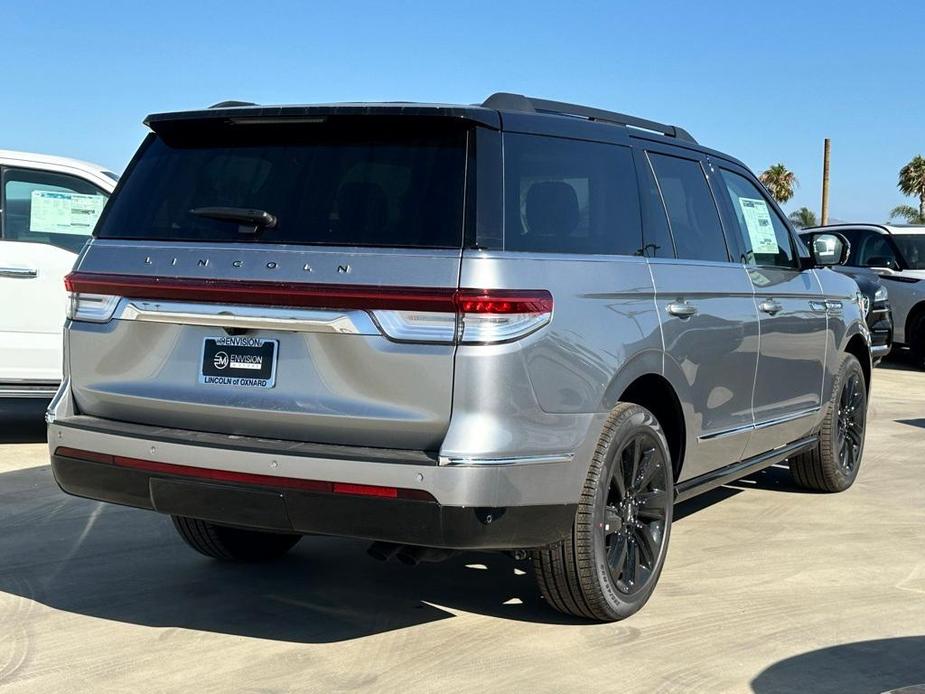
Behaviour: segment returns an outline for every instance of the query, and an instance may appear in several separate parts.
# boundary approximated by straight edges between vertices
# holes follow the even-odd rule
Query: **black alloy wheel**
[[[644,431],[634,434],[616,454],[606,498],[603,519],[599,524],[611,577],[618,590],[625,595],[631,595],[647,584],[656,569],[666,535],[665,531],[671,499],[666,471],[666,462],[653,435]]]
[[[865,420],[865,413],[861,408],[865,400],[863,390],[866,386],[860,381],[863,377],[856,372],[851,372],[842,387],[838,403],[836,436],[838,455],[838,464],[845,474],[852,475],[860,460],[860,453],[863,445]]]

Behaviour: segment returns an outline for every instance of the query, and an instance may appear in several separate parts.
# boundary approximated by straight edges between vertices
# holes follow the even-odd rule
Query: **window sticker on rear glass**
[[[35,232],[91,235],[107,199],[101,195],[41,190],[33,190],[31,194],[31,207],[29,225],[29,231]]]
[[[771,218],[771,214],[766,202],[760,199],[737,197],[744,219],[751,244],[753,254],[777,254],[779,250]]]

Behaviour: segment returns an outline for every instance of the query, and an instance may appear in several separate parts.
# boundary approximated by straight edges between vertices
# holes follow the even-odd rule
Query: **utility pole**
[[[825,137],[824,144],[824,154],[823,171],[822,194],[821,217],[821,225],[826,226],[828,223],[829,183],[830,149],[830,139]]]

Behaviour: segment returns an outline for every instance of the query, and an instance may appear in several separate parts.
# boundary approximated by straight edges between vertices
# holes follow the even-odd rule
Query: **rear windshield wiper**
[[[270,229],[275,227],[277,223],[277,217],[265,210],[229,207],[203,207],[191,209],[190,213],[194,215],[218,220],[239,223],[238,233],[255,234],[264,229]]]

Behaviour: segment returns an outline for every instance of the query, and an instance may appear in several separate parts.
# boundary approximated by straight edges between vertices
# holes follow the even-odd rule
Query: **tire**
[[[856,479],[862,459],[866,429],[867,401],[867,389],[863,371],[857,358],[850,354],[845,356],[833,383],[832,392],[819,434],[819,441],[815,447],[792,458],[789,465],[792,476],[797,485],[806,489],[824,492],[839,492],[848,489]]]
[[[910,348],[911,357],[915,367],[920,369],[925,368],[925,315],[920,315],[913,320],[909,328],[906,340]]]
[[[622,402],[609,415],[596,449],[582,491],[571,536],[563,541],[535,551],[533,555],[534,569],[540,592],[551,606],[565,614],[601,621],[616,621],[631,616],[646,603],[654,589],[665,561],[673,511],[674,485],[670,454],[665,437],[655,417],[642,406]]]
[[[301,539],[300,535],[266,532],[220,525],[200,520],[177,516],[171,516],[174,525],[181,538],[191,547],[200,553],[212,558],[229,561],[256,562],[271,560],[283,556]]]

